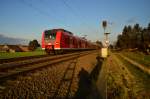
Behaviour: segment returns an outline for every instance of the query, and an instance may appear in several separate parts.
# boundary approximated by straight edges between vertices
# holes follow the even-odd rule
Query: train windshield
[[[50,31],[45,31],[45,39],[49,39],[54,40],[56,39],[56,32]]]

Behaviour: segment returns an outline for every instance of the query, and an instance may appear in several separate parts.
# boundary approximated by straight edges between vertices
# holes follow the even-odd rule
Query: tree
[[[40,45],[37,40],[33,40],[33,44],[34,43],[36,47],[40,47]]]
[[[124,47],[124,42],[122,38],[122,37],[121,33],[119,36],[118,34],[118,40],[116,44],[117,47],[122,48]]]
[[[140,39],[141,35],[140,37],[141,33],[141,29],[139,25],[140,24],[135,24],[132,29],[131,36],[131,41],[132,47],[130,48],[137,48],[140,40],[141,43],[141,37]]]
[[[38,47],[40,47],[40,45],[37,40],[32,40],[34,41],[30,41],[29,44],[28,49],[32,51],[33,51]]]
[[[116,46],[120,48],[137,48],[145,52],[149,47],[150,45],[150,22],[147,27],[148,28],[144,28],[143,30],[142,26],[141,28],[139,24],[135,24],[133,27],[129,25],[128,26],[124,26],[123,30],[121,35],[118,35]]]
[[[150,33],[150,23],[149,23],[147,28]]]

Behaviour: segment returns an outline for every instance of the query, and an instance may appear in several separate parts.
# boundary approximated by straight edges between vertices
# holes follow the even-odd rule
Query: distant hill
[[[6,44],[15,45],[19,44],[24,45],[28,45],[29,41],[30,40],[25,39],[17,38],[8,37],[2,34],[0,34],[0,44]]]

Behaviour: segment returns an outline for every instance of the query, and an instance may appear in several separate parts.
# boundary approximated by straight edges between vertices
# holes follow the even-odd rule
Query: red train
[[[52,53],[56,54],[58,53],[62,53],[66,51],[68,52],[69,51],[76,51],[87,50],[96,49],[96,45],[95,45],[92,43],[83,38],[78,37],[73,35],[74,34],[66,30],[62,29],[53,29],[51,30],[45,30],[42,34],[42,49],[46,49],[44,50],[48,53]]]

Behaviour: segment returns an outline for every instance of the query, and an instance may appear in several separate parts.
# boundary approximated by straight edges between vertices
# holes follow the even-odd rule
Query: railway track
[[[4,59],[0,59],[0,64],[10,63],[22,61],[35,59],[48,57],[51,56],[51,57],[55,56],[59,56],[60,55],[49,54],[51,55],[44,54],[46,55],[40,55],[30,56],[20,57],[12,58]],[[70,52],[66,53],[66,54],[70,54],[68,53]]]
[[[19,68],[22,66],[23,67],[24,66],[28,67],[26,66],[31,65],[44,62],[57,59],[58,58],[60,58],[73,55],[75,54],[66,54],[66,55],[52,56],[47,56],[39,58],[27,59],[22,61],[18,61],[6,63],[0,64],[0,71],[3,72],[1,71],[6,71],[10,69]]]
[[[60,56],[60,54],[56,55],[52,54],[48,55],[46,54],[44,55],[40,55],[30,56],[20,57],[12,58],[4,59],[0,59],[0,64],[10,63],[23,61],[27,60],[31,60],[41,58],[49,57],[52,56],[50,57]],[[71,52],[67,52],[64,54],[73,54]],[[76,53],[75,51],[74,53]],[[62,54],[61,53],[61,55],[62,55]]]
[[[11,62],[24,61],[22,60],[33,59],[45,57],[48,57],[50,55],[35,55],[37,56],[32,56],[20,57],[14,58],[4,59],[0,59],[0,64]]]
[[[89,52],[84,52],[78,53],[68,54],[62,55],[51,57],[47,57],[35,59],[28,61],[30,60],[26,60],[17,62],[0,64],[0,84],[2,84],[6,81],[10,79],[16,78],[19,74],[19,76],[22,75],[29,73],[29,72],[33,72],[40,69],[45,68],[52,65],[52,64],[56,64],[61,62],[69,60],[74,59],[78,57],[80,57],[86,55],[90,53],[94,52],[96,51],[87,51]]]
[[[59,98],[62,96],[59,94],[63,92],[63,97],[64,95],[66,99],[67,99],[72,96],[70,96],[71,92],[70,94],[71,90],[71,85],[73,81],[73,78],[75,74],[75,68],[77,63],[77,59],[73,60],[69,63],[69,64],[66,70],[65,71],[63,76],[58,86],[57,85],[57,89],[55,90],[52,98],[54,99]],[[67,86],[64,86],[65,85]]]

